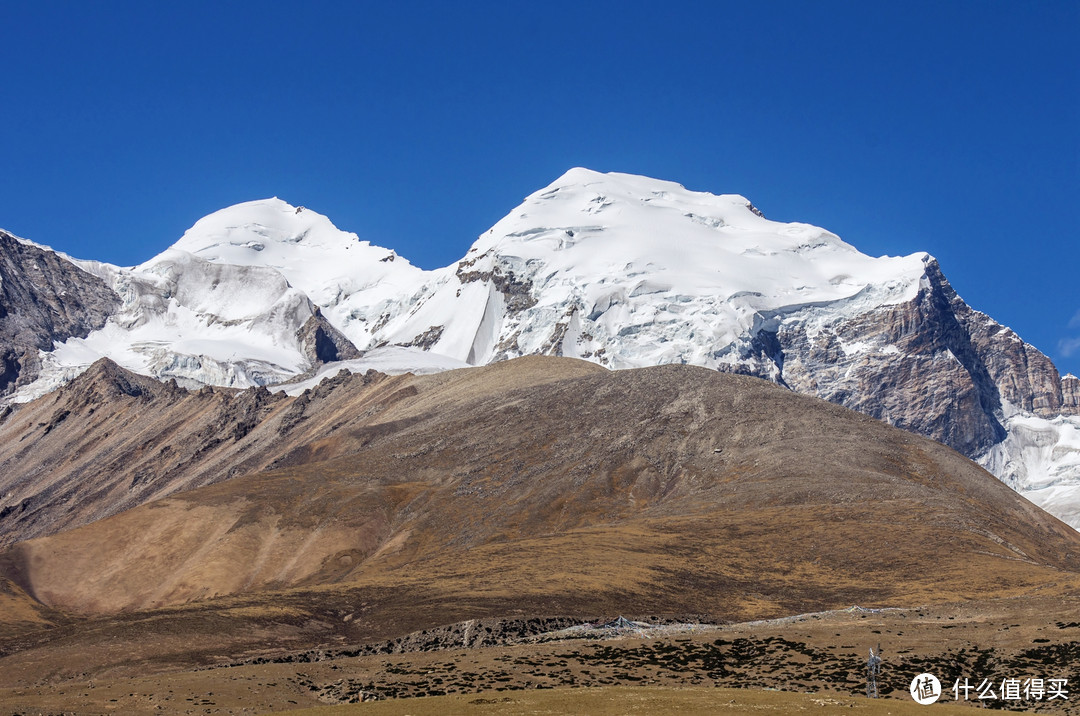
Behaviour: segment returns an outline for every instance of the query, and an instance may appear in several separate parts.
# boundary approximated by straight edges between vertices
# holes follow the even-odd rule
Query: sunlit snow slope
[[[523,354],[550,353],[589,359],[615,369],[678,362],[707,366],[736,366],[745,361],[746,345],[765,324],[776,324],[778,315],[825,303],[842,312],[860,312],[871,306],[911,300],[918,288],[926,256],[869,258],[824,229],[805,224],[773,222],[762,217],[743,196],[690,192],[678,184],[623,174],[603,174],[576,168],[530,198],[478,239],[463,259],[429,283],[420,297],[388,322],[381,334],[387,342],[425,341],[434,350],[477,365]],[[762,371],[778,379],[776,366]]]
[[[375,246],[335,227],[327,217],[302,207],[294,207],[278,199],[243,203],[214,213],[198,221],[172,248],[190,253],[212,263],[273,269],[320,307],[331,322],[360,348],[372,344],[375,319],[391,304],[396,305],[409,298],[422,284],[426,274],[392,251]]]
[[[979,458],[979,462],[991,472],[1039,506],[1080,530],[1080,416],[1059,416],[1049,420],[1017,411],[1006,423],[1008,434],[1005,440]]]

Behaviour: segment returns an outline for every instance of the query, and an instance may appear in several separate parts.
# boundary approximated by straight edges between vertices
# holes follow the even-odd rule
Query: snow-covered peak
[[[340,230],[325,216],[307,208],[294,206],[277,198],[272,198],[238,204],[216,212],[196,222],[171,249],[186,252],[212,263],[273,269],[322,308],[327,318],[358,346],[368,345],[372,337],[371,328],[388,303],[410,295],[424,282],[427,273],[392,251],[359,239],[356,234]],[[147,270],[163,260],[171,260],[172,252],[166,252],[140,267]]]
[[[297,207],[275,197],[268,199],[245,202],[217,211],[198,221],[171,247],[199,255],[208,260],[239,265],[264,264],[291,254],[290,247],[332,252],[343,251],[360,242],[355,234],[339,231],[326,216],[302,207]]]
[[[578,283],[625,282],[629,291],[652,292],[663,287],[690,294],[706,293],[727,298],[742,296],[756,309],[774,310],[782,307],[847,298],[872,285],[894,284],[896,302],[912,297],[924,270],[925,254],[875,258],[862,254],[835,235],[811,224],[773,222],[761,216],[744,196],[733,194],[718,195],[688,190],[677,183],[618,173],[605,174],[575,167],[547,187],[527,197],[521,205],[479,238],[463,260],[467,264],[496,253],[505,261],[527,265],[543,264],[547,273],[556,271]]]
[[[379,339],[391,344],[421,345],[474,365],[529,353],[553,353],[590,359],[612,368],[684,362],[712,367],[742,364],[745,343],[779,316],[815,306],[832,305],[830,316],[848,315],[913,299],[925,277],[927,254],[874,258],[861,253],[826,230],[807,224],[770,221],[755,210],[744,196],[691,191],[676,183],[631,175],[575,168],[532,195],[484,234],[449,271],[435,272],[420,293],[383,322]]]
[[[248,266],[261,266],[276,269],[294,286],[302,290],[319,305],[331,307],[342,294],[351,294],[375,283],[386,282],[402,285],[415,281],[422,272],[394,252],[360,240],[356,234],[340,230],[325,216],[309,209],[295,206],[276,198],[238,204],[213,213],[195,223],[172,248],[188,252],[214,263]]]
[[[577,189],[590,189],[608,194],[625,196],[632,199],[663,197],[684,204],[704,203],[714,205],[718,204],[729,205],[749,209],[750,203],[745,197],[737,194],[728,194],[718,195],[707,192],[700,192],[689,190],[679,183],[639,175],[616,172],[604,173],[581,167],[575,167],[570,169],[549,185],[535,192],[526,199],[526,203],[533,198],[553,194],[556,190]]]

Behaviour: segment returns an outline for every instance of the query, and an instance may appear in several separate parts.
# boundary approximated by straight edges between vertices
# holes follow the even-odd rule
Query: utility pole
[[[882,660],[880,656],[881,652],[881,647],[879,642],[876,655],[872,647],[869,651],[869,657],[867,663],[867,687],[866,692],[868,698],[878,698],[878,691],[877,678],[880,673]]]

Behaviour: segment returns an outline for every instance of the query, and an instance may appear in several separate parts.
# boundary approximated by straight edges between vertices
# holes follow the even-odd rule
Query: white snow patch
[[[389,346],[368,351],[362,358],[323,364],[313,377],[302,381],[275,386],[270,389],[294,396],[316,386],[326,378],[336,376],[342,369],[353,373],[364,373],[370,369],[389,375],[399,375],[409,373],[416,375],[423,375],[470,367],[467,363],[449,357],[412,347]]]
[[[1015,414],[1005,421],[1007,436],[1004,441],[994,446],[977,461],[988,470],[1036,504],[1080,530],[1080,416],[1060,416],[1049,420],[1028,414]]]

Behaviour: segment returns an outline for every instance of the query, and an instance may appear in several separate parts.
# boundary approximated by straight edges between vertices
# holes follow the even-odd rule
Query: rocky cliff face
[[[100,279],[84,271],[55,253],[20,241],[8,233],[0,231],[0,395],[6,394],[36,378],[40,365],[38,351],[51,351],[56,343],[72,337],[84,337],[94,330],[101,328],[120,303],[119,297]]]
[[[957,298],[958,309],[956,313],[967,329],[980,359],[998,388],[1003,403],[1007,405],[1006,412],[1023,411],[1047,418],[1062,415],[1080,415],[1074,400],[1071,405],[1066,399],[1066,386],[1056,367],[1048,357],[1024,341],[1011,330],[1002,326],[986,315],[971,309]]]
[[[781,380],[797,391],[816,395],[948,444],[969,457],[977,457],[1005,438],[1004,419],[1020,410],[1046,417],[1075,413],[1076,407],[1067,405],[1065,385],[1050,359],[986,315],[971,309],[954,291],[935,260],[928,260],[918,293],[911,301],[882,307],[851,317],[824,318],[828,310],[813,308],[785,316],[774,336]]]
[[[313,313],[297,332],[297,338],[303,354],[312,366],[318,366],[328,363],[359,358],[362,354],[348,339],[325,318],[319,309],[315,307]]]
[[[1073,415],[1080,415],[1080,378],[1071,374],[1068,374],[1062,378],[1062,399],[1063,409]]]
[[[910,301],[881,307],[855,316],[824,320],[819,309],[810,309],[785,317],[776,332],[781,364],[781,379],[793,389],[838,403],[906,429],[930,436],[972,457],[1004,438],[999,390],[963,321],[957,317],[958,300],[933,259],[929,261],[917,295]]]

